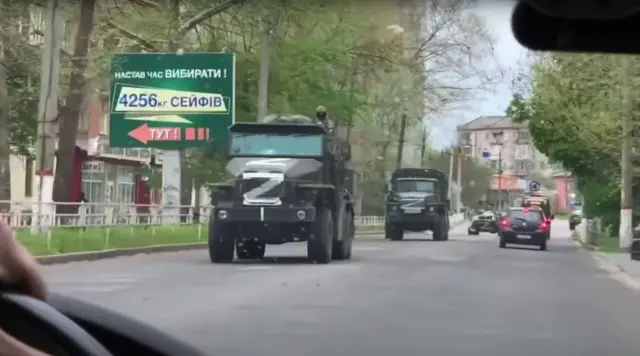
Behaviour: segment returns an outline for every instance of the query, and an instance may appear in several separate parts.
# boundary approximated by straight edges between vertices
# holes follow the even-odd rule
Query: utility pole
[[[451,199],[452,192],[453,178],[453,173],[455,161],[455,155],[453,149],[452,149],[450,150],[449,151],[449,162],[448,183],[448,196],[449,202]]]
[[[459,190],[459,191],[456,197],[456,212],[459,213],[461,212],[461,204],[462,182],[461,176],[462,172],[462,157],[463,159],[462,151],[462,147],[458,147],[457,166],[457,182]]]
[[[503,199],[502,187],[502,146],[500,146],[498,161],[498,209],[501,210],[502,208],[502,197]]]
[[[401,117],[401,122],[400,133],[398,143],[398,148],[396,162],[396,169],[400,169],[402,167],[403,151],[405,140],[405,136],[406,122],[407,116],[405,112],[404,111]]]
[[[634,104],[631,79],[632,73],[632,58],[625,55],[622,59],[622,88],[623,92],[622,98],[623,102],[622,125],[621,170],[621,202],[619,236],[619,248],[624,251],[629,251],[631,246],[633,237],[632,224],[632,164],[631,159],[632,139],[632,116]]]
[[[498,132],[494,132],[493,135],[495,141],[495,145],[499,147],[498,158],[498,209],[502,209],[502,195],[503,197],[502,190],[502,156],[504,144],[503,140],[504,136],[503,130]]]
[[[426,161],[425,163],[426,148],[427,138],[427,134],[426,127],[423,125],[422,139],[421,144],[421,160],[420,167],[425,167]]]
[[[264,16],[262,20],[262,29],[260,39],[260,56],[259,79],[258,89],[257,110],[257,122],[261,122],[265,120],[268,110],[268,85],[269,77],[270,55],[270,43],[272,27],[271,12],[271,8],[266,8]]]
[[[38,148],[36,155],[36,170],[38,189],[37,219],[33,219],[41,233],[43,229],[42,219],[43,215],[51,219],[55,210],[53,203],[53,192],[55,157],[55,147],[57,132],[56,128],[58,115],[58,94],[60,71],[60,57],[61,47],[65,30],[64,25],[64,0],[52,0],[47,2],[46,7],[44,39],[42,58],[39,105],[38,110],[38,128],[37,132]]]

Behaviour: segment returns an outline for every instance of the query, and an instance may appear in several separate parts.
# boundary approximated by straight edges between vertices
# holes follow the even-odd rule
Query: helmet
[[[326,111],[327,111],[325,107],[321,105],[318,105],[316,109],[316,113],[326,113]]]

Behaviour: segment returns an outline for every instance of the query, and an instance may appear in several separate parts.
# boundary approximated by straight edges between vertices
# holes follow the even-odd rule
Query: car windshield
[[[395,183],[394,190],[399,193],[414,192],[429,193],[434,194],[437,190],[437,181],[432,179],[398,179]]]
[[[640,356],[640,238],[634,239],[632,227],[640,218],[640,54],[570,52],[567,43],[582,37],[586,46],[598,39],[640,47],[631,27],[640,21],[591,21],[589,2],[597,15],[615,7],[623,17],[622,1],[547,1],[391,0],[383,1],[112,0],[38,1],[0,5],[2,56],[0,71],[0,198],[0,220],[12,224],[4,232],[38,258],[50,290],[101,305],[158,327],[216,356],[476,356]],[[7,258],[25,253],[0,242],[0,286],[32,273]],[[164,338],[145,339],[170,355],[135,350],[118,355],[194,356],[165,348]],[[552,19],[538,26],[540,14],[554,9],[584,20]],[[29,326],[33,333],[62,336],[56,329]],[[134,336],[137,330],[100,318],[106,324]],[[0,351],[3,355],[4,315],[0,296]],[[539,253],[513,248],[511,241],[546,250]],[[611,264],[612,279],[600,270],[606,258]],[[527,50],[519,42],[538,41],[538,50]],[[471,225],[484,229],[481,236],[467,234]],[[511,16],[517,2],[530,10]],[[544,52],[550,43],[569,52]],[[583,247],[595,250],[597,261],[588,257]],[[124,338],[109,338],[113,344],[125,343]],[[464,207],[480,209],[461,214]]]
[[[507,218],[512,219],[530,221],[539,221],[544,220],[544,216],[542,212],[538,210],[517,210],[509,210],[507,214]]]
[[[315,134],[311,135],[307,134],[291,134],[259,133],[234,133],[231,137],[230,155],[269,156],[322,156],[323,152],[323,136]]]

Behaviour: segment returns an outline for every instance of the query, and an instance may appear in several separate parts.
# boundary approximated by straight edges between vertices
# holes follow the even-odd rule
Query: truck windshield
[[[400,193],[407,192],[417,192],[432,193],[436,193],[437,185],[437,181],[433,180],[429,180],[409,179],[400,179],[395,182],[395,191]]]
[[[230,155],[271,156],[323,156],[323,135],[317,135],[297,134],[257,133],[233,133],[231,137]]]

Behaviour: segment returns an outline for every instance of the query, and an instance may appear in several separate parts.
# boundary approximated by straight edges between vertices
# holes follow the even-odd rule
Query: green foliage
[[[577,185],[584,198],[584,211],[587,216],[599,216],[604,218],[608,224],[616,225],[619,218],[620,140],[622,133],[620,119],[621,113],[621,86],[620,57],[605,55],[554,54],[549,56],[539,57],[532,69],[530,95],[526,97],[519,93],[515,94],[507,110],[507,114],[515,121],[528,123],[530,132],[536,147],[552,161],[559,163],[578,177]],[[638,88],[629,88],[634,91]]]
[[[26,10],[29,3],[5,5],[0,8],[2,15],[0,21],[8,43],[4,51],[4,60],[0,65],[5,66],[7,75],[6,85],[9,98],[9,123],[10,143],[15,154],[26,156],[33,155],[32,149],[37,129],[37,115],[39,96],[39,76],[40,52],[29,43],[29,35],[20,24],[20,20],[24,20],[27,15]]]
[[[477,201],[482,199],[490,187],[492,172],[490,168],[463,156],[461,169],[462,193],[461,198],[462,204],[468,207],[476,207]],[[448,174],[450,165],[450,153],[447,151],[433,152],[428,155],[426,165],[430,168],[436,168]],[[457,182],[457,158],[454,160],[453,181]]]

